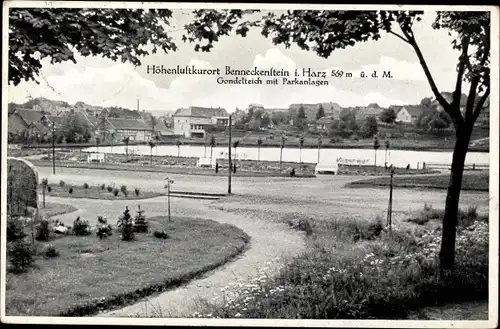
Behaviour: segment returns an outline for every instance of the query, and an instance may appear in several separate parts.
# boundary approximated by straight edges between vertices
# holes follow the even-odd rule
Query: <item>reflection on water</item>
[[[444,152],[422,151],[390,150],[379,149],[376,153],[373,149],[333,149],[329,148],[320,150],[319,156],[322,163],[351,163],[363,165],[374,165],[376,155],[377,165],[382,165],[386,162],[399,167],[405,167],[409,164],[412,168],[421,167],[423,162],[429,165],[437,164],[442,165],[451,165],[452,155],[451,151]],[[210,157],[211,152],[210,147],[205,148],[201,145],[184,145],[179,148],[174,145],[158,145],[153,151],[153,155],[162,156],[201,157]],[[234,147],[231,151],[233,158],[244,160],[280,161],[280,147],[267,147],[259,149],[255,147],[238,147],[235,152]],[[284,148],[282,152],[282,160],[286,162],[293,162],[318,163],[318,149],[310,149]],[[465,165],[489,166],[489,153],[483,152],[468,152]],[[101,146],[98,151],[103,153],[126,154],[125,146]],[[129,154],[150,155],[150,147],[146,145],[129,146]],[[212,153],[215,158],[227,158],[228,151],[227,147],[214,147]],[[82,150],[86,152],[96,152],[95,146]]]

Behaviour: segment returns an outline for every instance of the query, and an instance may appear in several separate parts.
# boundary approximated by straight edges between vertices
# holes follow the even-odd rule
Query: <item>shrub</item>
[[[169,238],[168,234],[164,231],[161,231],[155,230],[153,234],[155,238],[164,239],[165,239]]]
[[[51,186],[47,186],[47,191],[50,193],[52,190]]]
[[[128,206],[127,206],[124,212],[120,217],[118,221],[118,226],[121,230],[121,232],[122,240],[126,241],[130,241],[134,239],[135,238],[134,231],[134,223],[129,211]]]
[[[115,188],[113,191],[113,194],[115,197],[118,196],[119,192],[119,190]]]
[[[111,193],[113,191],[113,187],[109,185],[106,187],[107,191]]]
[[[124,194],[125,194],[129,191],[127,191],[127,187],[126,185],[122,185],[120,188],[120,191]]]
[[[73,187],[70,187],[68,191],[69,194],[72,194],[73,192]]]
[[[149,226],[145,216],[144,215],[144,210],[141,210],[140,206],[138,206],[138,209],[137,214],[134,219],[134,228],[135,232],[147,232],[148,230],[148,226]]]
[[[7,241],[10,242],[21,240],[27,235],[24,231],[24,226],[22,221],[15,217],[9,214],[7,220]]]
[[[138,196],[139,196],[140,192],[139,188],[135,188],[134,191],[135,195]]]
[[[73,233],[78,236],[85,236],[90,234],[90,226],[88,222],[88,221],[81,220],[79,215],[73,223]]]
[[[7,254],[10,265],[9,270],[14,273],[21,273],[26,271],[33,263],[33,250],[31,247],[31,245],[22,239],[10,242],[9,241],[7,248]]]
[[[313,229],[311,224],[309,220],[301,218],[298,223],[297,228],[298,230],[303,231],[308,235],[310,235],[313,233]]]
[[[65,181],[61,180],[60,180],[59,184],[62,188],[63,187],[66,185]]]
[[[54,245],[50,244],[44,246],[42,253],[45,257],[49,258],[58,257],[60,253],[59,252]]]
[[[105,184],[101,184],[100,187],[101,190],[105,190],[106,187]]]
[[[85,182],[83,185],[84,190],[85,189],[88,189],[89,188],[89,184]]]
[[[48,220],[42,220],[37,224],[36,228],[36,232],[35,239],[41,241],[47,241],[49,238],[49,224]]]
[[[98,216],[98,220],[96,234],[100,239],[102,239],[112,235],[112,230],[111,225],[108,224],[106,219],[104,217],[100,216]]]

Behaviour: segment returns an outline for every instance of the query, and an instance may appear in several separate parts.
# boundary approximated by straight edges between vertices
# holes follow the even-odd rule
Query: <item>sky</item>
[[[140,109],[154,112],[174,111],[181,107],[193,106],[222,107],[231,112],[237,108],[244,109],[254,102],[269,108],[287,107],[293,103],[335,102],[343,106],[365,106],[373,102],[385,107],[392,105],[417,104],[422,98],[433,96],[427,80],[412,47],[393,35],[384,34],[380,40],[361,43],[349,48],[335,51],[326,59],[292,45],[288,50],[283,46],[277,46],[261,35],[259,30],[252,30],[246,38],[232,34],[221,39],[210,53],[195,52],[193,44],[185,43],[181,40],[183,31],[175,31],[171,33],[179,49],[167,54],[161,52],[141,58],[142,65],[137,67],[127,63],[116,62],[100,57],[84,57],[76,55],[77,64],[68,62],[51,65],[49,60],[42,60],[40,83],[24,82],[17,86],[9,86],[8,93],[9,102],[24,103],[31,97],[43,97],[55,100],[63,100],[73,104],[79,100],[92,105],[109,106],[118,106],[135,109],[139,98]],[[220,68],[222,72],[227,64],[234,69],[269,68],[282,68],[292,72],[296,69],[310,68],[316,70],[340,69],[353,74],[352,78],[328,78],[329,86],[249,85],[217,85],[216,76],[200,75],[153,75],[146,72],[147,65],[162,65],[166,68],[189,65],[194,65],[198,68]],[[451,47],[451,38],[446,31],[436,30],[430,28],[436,13],[427,10],[421,22],[415,23],[414,29],[416,38],[440,91],[451,91],[455,83],[458,52]],[[190,20],[189,11],[174,10],[170,30],[179,30]],[[359,71],[370,73],[374,71],[391,71],[392,79],[359,78]]]

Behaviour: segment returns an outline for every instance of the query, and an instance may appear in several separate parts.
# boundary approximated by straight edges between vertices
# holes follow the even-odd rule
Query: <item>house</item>
[[[21,115],[14,110],[9,113],[8,114],[8,134],[11,135],[15,135],[20,136],[24,134],[26,130],[29,125],[24,119]]]
[[[334,121],[337,120],[333,117],[322,117],[316,121],[316,129],[323,131],[325,131],[329,129]]]
[[[356,121],[360,122],[364,122],[365,121],[367,117],[375,117],[378,123],[379,121],[380,123],[380,115],[385,109],[380,107],[377,103],[372,103],[365,107],[356,107],[354,108],[354,112],[356,116]]]
[[[395,123],[396,122],[411,124],[417,124],[421,117],[425,114],[431,114],[436,111],[435,109],[421,106],[419,105],[405,105],[398,108],[400,109],[395,109],[396,115]]]
[[[102,117],[96,126],[96,137],[99,137],[103,141],[120,141],[127,137],[129,137],[131,141],[149,141],[152,137],[152,129],[147,123],[141,120],[126,118]]]
[[[205,138],[206,132],[206,128],[210,126],[214,126],[227,127],[229,124],[229,115],[225,109],[221,108],[190,106],[191,107],[178,109],[173,116],[174,120],[174,135],[182,135],[188,138],[194,137],[201,138]]]

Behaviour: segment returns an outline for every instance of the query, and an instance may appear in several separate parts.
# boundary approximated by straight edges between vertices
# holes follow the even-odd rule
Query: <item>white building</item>
[[[206,134],[206,129],[209,127],[227,127],[229,123],[229,116],[225,109],[221,108],[209,108],[192,106],[184,109],[178,109],[173,116],[174,130],[174,135],[182,135],[185,137],[189,138],[193,137],[204,138]]]

